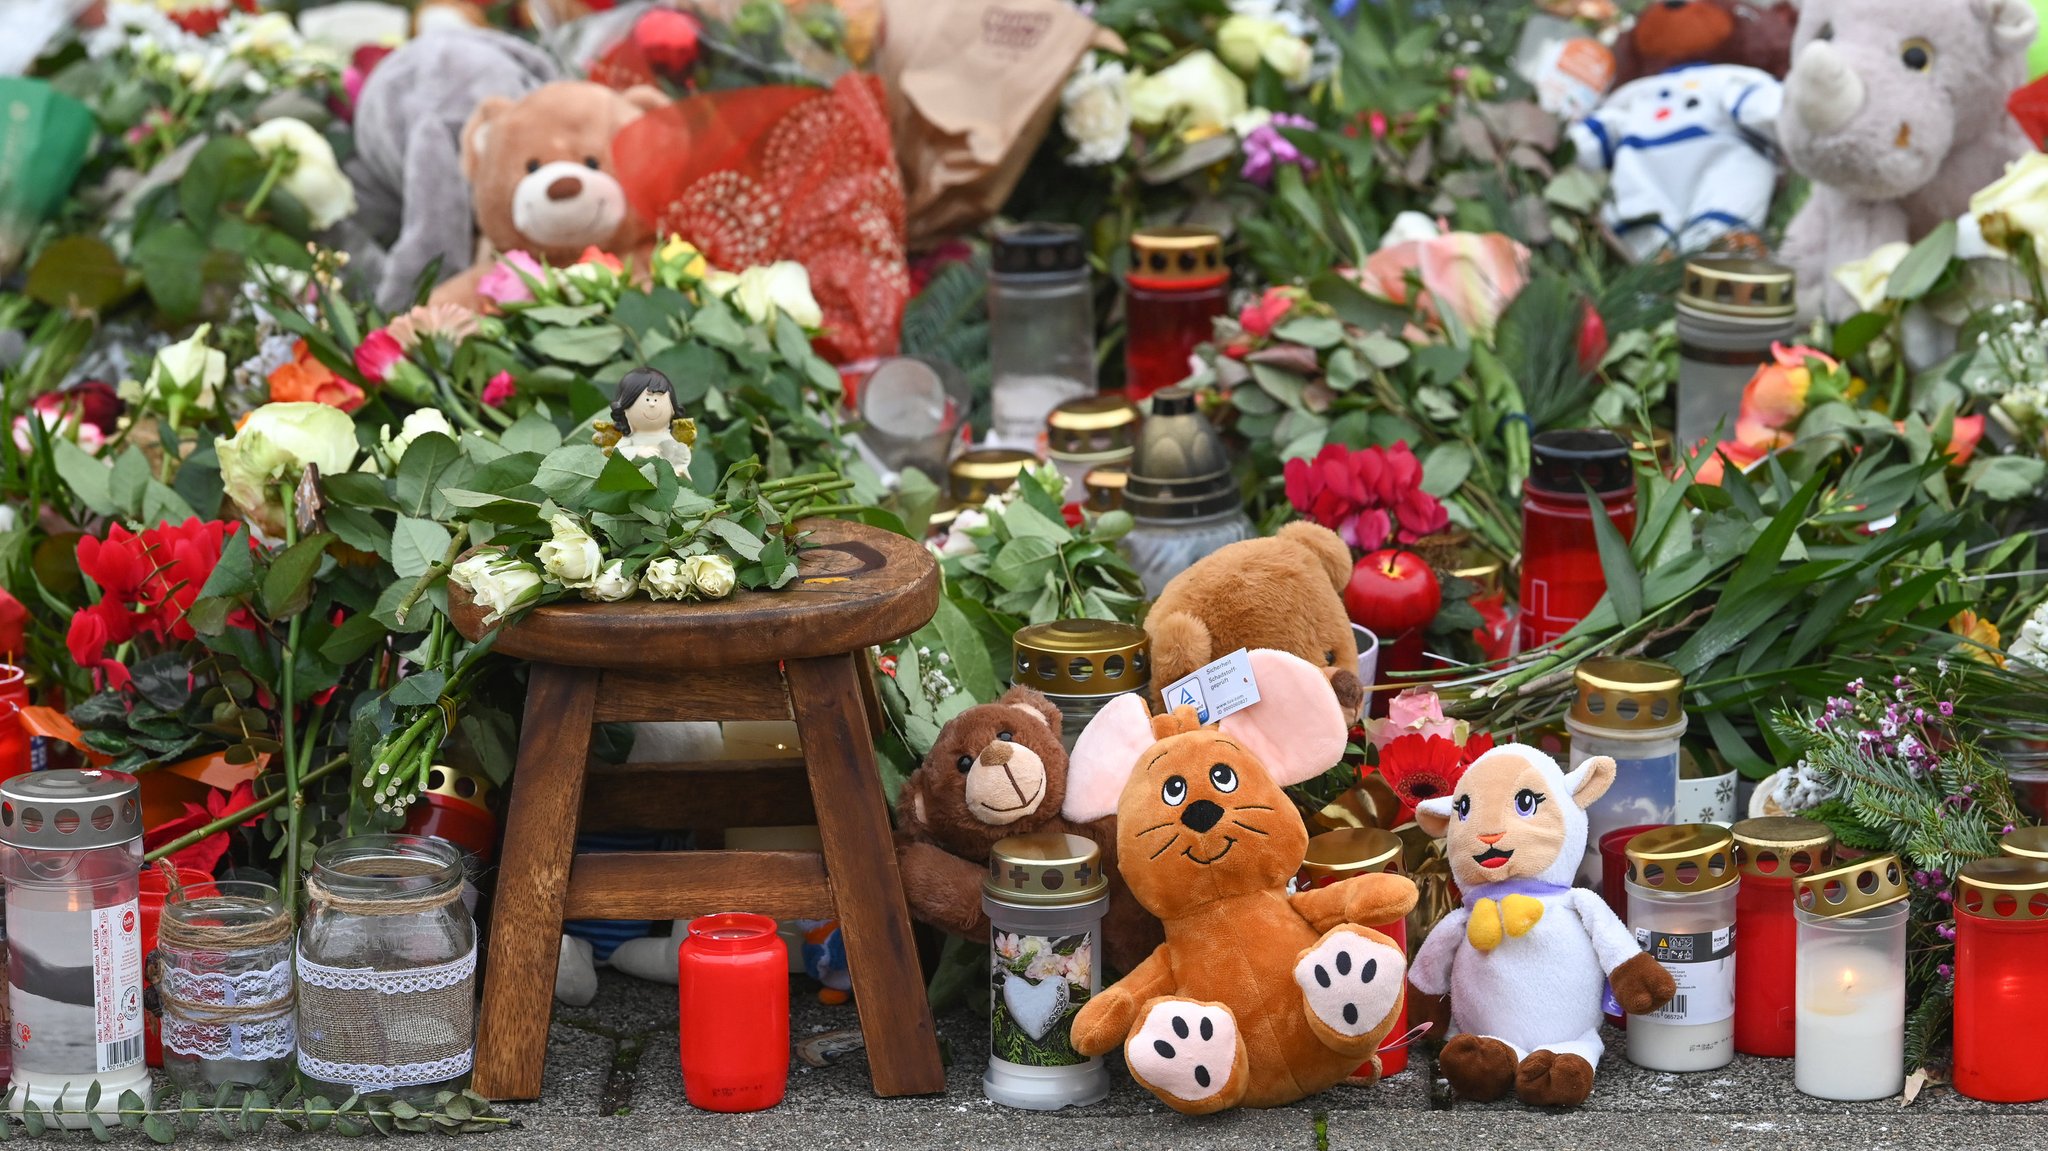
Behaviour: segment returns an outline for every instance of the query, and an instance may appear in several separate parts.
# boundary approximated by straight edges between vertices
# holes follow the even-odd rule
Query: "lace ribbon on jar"
[[[295,1049],[293,978],[289,963],[281,962],[268,969],[231,975],[164,966],[160,961],[151,973],[162,1007],[162,1040],[169,1050],[203,1059],[265,1060],[289,1057]]]

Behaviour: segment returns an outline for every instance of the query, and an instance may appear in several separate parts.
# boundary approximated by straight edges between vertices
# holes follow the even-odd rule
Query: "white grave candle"
[[[1908,916],[1902,868],[1896,858],[1884,857],[1801,878],[1793,888],[1797,921],[1795,1083],[1800,1092],[1819,1098],[1840,1101],[1874,1100],[1895,1096],[1903,1090],[1906,973],[1905,934]]]

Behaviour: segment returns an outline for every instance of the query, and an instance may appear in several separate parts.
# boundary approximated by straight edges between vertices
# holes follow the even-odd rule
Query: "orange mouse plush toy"
[[[1201,726],[1192,707],[1152,718],[1140,695],[1120,696],[1089,722],[1072,755],[1064,811],[1069,821],[1086,822],[1116,813],[1118,869],[1139,902],[1163,922],[1166,941],[1124,978],[1089,1001],[1072,1024],[1072,1045],[1083,1055],[1102,1055],[1121,1044],[1133,1078],[1178,1112],[1204,1115],[1237,1106],[1272,1107],[1293,1102],[1350,1078],[1367,1061],[1377,1074],[1377,1049],[1392,1027],[1404,989],[1405,956],[1390,939],[1363,925],[1404,917],[1418,898],[1407,877],[1371,874],[1291,896],[1286,889],[1304,861],[1308,833],[1283,787],[1315,777],[1339,760],[1346,742],[1347,721],[1321,669],[1287,653],[1261,649],[1248,653],[1260,700],[1210,727]]]

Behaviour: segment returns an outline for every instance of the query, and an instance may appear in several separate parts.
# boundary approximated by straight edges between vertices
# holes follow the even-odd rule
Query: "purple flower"
[[[1954,703],[1945,700],[1938,703],[1938,710],[1943,717],[1951,717],[1954,713]]]
[[[1938,966],[1937,971],[1940,977],[1945,980],[1952,980],[1954,976],[1954,970],[1953,965],[1945,963]]]
[[[1944,922],[1936,924],[1936,930],[1939,936],[1947,941],[1953,942],[1956,937],[1956,929],[1953,924]]]
[[[1244,162],[1240,173],[1243,179],[1264,186],[1269,186],[1277,169],[1283,165],[1294,165],[1310,175],[1317,169],[1316,161],[1303,156],[1298,148],[1282,133],[1281,129],[1314,129],[1314,123],[1306,117],[1280,112],[1247,135],[1243,140]]]

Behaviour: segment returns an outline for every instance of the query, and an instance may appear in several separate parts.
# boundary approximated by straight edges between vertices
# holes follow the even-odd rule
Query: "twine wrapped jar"
[[[339,1098],[351,1092],[384,1092],[423,1099],[443,1090],[459,1090],[468,1084],[474,1053],[476,930],[461,900],[464,876],[461,850],[441,839],[404,835],[366,835],[337,840],[319,849],[307,883],[308,909],[300,931],[298,955],[298,1067],[317,1091]]]
[[[269,1088],[289,1081],[295,1049],[294,984],[291,960],[292,920],[273,885],[258,882],[226,881],[208,885],[205,893],[167,902],[158,931],[158,949],[150,962],[150,980],[161,1006],[164,1071],[183,1091],[211,1095],[228,1083],[244,1088]]]

